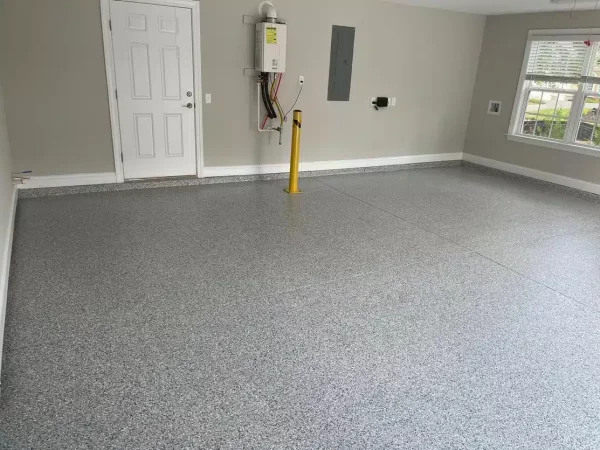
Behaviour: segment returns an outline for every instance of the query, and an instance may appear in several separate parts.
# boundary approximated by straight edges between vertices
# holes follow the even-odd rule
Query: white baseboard
[[[29,180],[26,183],[18,185],[20,189],[46,188],[53,187],[59,187],[102,184],[112,184],[117,182],[116,173],[87,173],[64,175],[38,176],[31,176]]]
[[[444,153],[442,154],[416,155],[395,157],[378,158],[347,160],[327,161],[305,162],[300,162],[300,172],[334,170],[367,167],[375,167],[435,162],[462,160],[463,153]],[[288,172],[290,168],[288,163],[283,163],[279,164],[250,165],[238,166],[222,166],[204,167],[204,177],[238,176],[283,173]]]
[[[435,154],[363,159],[330,161],[301,162],[300,167],[301,172],[349,169],[365,167],[375,167],[434,162],[455,161],[462,160],[489,167],[565,186],[600,195],[600,185],[585,181],[482,157],[465,153],[442,153]],[[116,173],[100,173],[42,176],[34,176],[25,184],[19,185],[20,189],[59,187],[102,184],[112,184],[117,182]],[[289,172],[289,162],[279,164],[250,165],[238,166],[216,166],[204,168],[204,177],[238,176],[283,173]]]
[[[4,331],[6,311],[8,296],[8,286],[11,260],[15,218],[18,195],[17,188],[13,189],[12,204],[8,214],[9,225],[5,236],[0,237],[4,242],[4,250],[0,256],[0,341],[0,373],[1,371],[2,355]]]
[[[596,194],[600,195],[600,184],[596,184],[577,179],[537,170],[507,163],[466,153],[462,156],[464,160],[472,163],[504,171],[521,175],[556,184]]]
[[[300,164],[300,171],[316,171],[385,166],[433,162],[462,160],[462,153],[444,153],[440,154],[419,155],[395,157],[363,159],[330,161],[304,162]],[[20,189],[60,187],[117,183],[116,173],[83,173],[81,174],[41,176],[31,176],[26,183],[19,185]],[[250,165],[238,166],[223,166],[205,167],[203,171],[205,177],[237,176],[282,173],[289,172],[289,162],[279,164]]]

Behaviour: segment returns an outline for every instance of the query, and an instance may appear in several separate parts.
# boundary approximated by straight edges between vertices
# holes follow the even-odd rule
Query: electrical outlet
[[[502,106],[502,102],[500,101],[494,100],[490,100],[488,107],[488,114],[495,115],[499,115],[501,114]]]
[[[205,103],[207,104],[211,104],[212,102],[212,98],[211,94],[205,94]]]
[[[304,84],[304,76],[299,76],[299,84],[302,85]]]
[[[390,102],[392,107],[396,106],[396,99],[397,98],[393,97]]]

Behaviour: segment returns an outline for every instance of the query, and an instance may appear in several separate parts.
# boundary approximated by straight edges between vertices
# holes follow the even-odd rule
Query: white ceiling
[[[429,7],[455,11],[489,15],[494,14],[502,14],[531,12],[554,11],[569,11],[573,9],[574,4],[555,4],[550,2],[550,0],[383,0],[396,3],[416,6]],[[593,10],[596,6],[596,0],[577,0],[576,10]]]

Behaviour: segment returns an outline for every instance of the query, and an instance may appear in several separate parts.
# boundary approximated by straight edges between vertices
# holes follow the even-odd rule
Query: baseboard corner
[[[518,175],[522,177],[530,178],[592,194],[600,195],[600,185],[582,180],[526,167],[512,164],[497,160],[487,158],[467,153],[463,154],[463,161],[473,164],[489,168],[500,171]]]
[[[38,176],[34,175],[29,178],[25,183],[19,185],[20,190],[44,188],[65,187],[106,184],[113,184],[117,183],[117,177],[115,172],[100,172],[98,173],[85,173],[58,175],[42,175]]]

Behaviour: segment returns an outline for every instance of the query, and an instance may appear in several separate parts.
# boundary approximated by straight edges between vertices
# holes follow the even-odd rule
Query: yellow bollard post
[[[302,193],[298,186],[300,153],[300,142],[302,122],[302,110],[294,110],[293,117],[293,126],[292,133],[291,152],[290,167],[289,188],[284,190],[290,194],[295,194]]]

